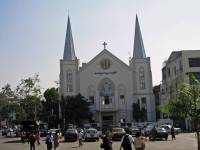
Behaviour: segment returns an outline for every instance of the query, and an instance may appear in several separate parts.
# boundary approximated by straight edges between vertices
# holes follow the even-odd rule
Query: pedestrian
[[[54,142],[54,150],[58,150],[59,148],[59,139],[58,132],[56,132],[53,138]]]
[[[36,142],[35,136],[32,132],[29,136],[30,150],[35,150],[35,140]]]
[[[37,132],[36,130],[35,138],[36,136],[37,145],[40,145],[40,134],[39,130]]]
[[[104,149],[105,150],[112,150],[112,142],[108,135],[109,134],[106,134],[102,136],[102,142],[100,146],[100,148]]]
[[[172,141],[173,139],[176,140],[175,135],[174,127],[172,125],[171,130]]]
[[[151,131],[150,133],[149,140],[155,140],[157,135],[157,131],[155,126],[154,126]]]
[[[47,149],[48,150],[52,150],[53,136],[51,132],[50,131],[47,135],[46,139]]]
[[[83,143],[83,133],[80,131],[78,135],[79,145],[80,148],[83,144],[82,141]]]
[[[147,141],[145,137],[141,136],[141,134],[142,133],[138,132],[137,131],[136,136],[134,140],[134,144],[135,150],[144,150],[145,148],[145,142]]]
[[[132,145],[134,142],[132,136],[128,134],[128,132],[126,132],[126,134],[122,137],[121,141],[120,150],[121,150],[122,147],[123,149],[124,150],[132,150]]]

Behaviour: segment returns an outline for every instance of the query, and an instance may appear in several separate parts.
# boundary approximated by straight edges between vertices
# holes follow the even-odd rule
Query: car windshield
[[[50,130],[52,133],[59,132],[59,130],[57,129],[50,129]]]
[[[68,129],[67,132],[74,133],[78,132],[74,129]]]
[[[134,126],[132,126],[131,129],[134,130],[138,130],[138,127]]]
[[[159,127],[155,129],[158,131],[159,132],[167,131],[163,128]]]
[[[96,130],[87,130],[87,133],[94,134],[96,133]]]
[[[166,129],[170,129],[170,127],[166,125],[162,125],[161,127]]]
[[[115,132],[124,132],[124,129],[122,128],[113,128],[112,131]]]

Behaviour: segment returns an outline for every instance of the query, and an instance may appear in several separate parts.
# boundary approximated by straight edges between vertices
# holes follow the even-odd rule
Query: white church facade
[[[129,122],[134,122],[133,115],[133,103],[139,103],[140,107],[144,107],[147,112],[147,121],[155,121],[155,105],[153,93],[151,67],[150,62],[150,58],[146,56],[139,24],[137,16],[136,15],[135,32],[134,45],[133,52],[133,56],[130,61],[128,65],[115,56],[108,50],[106,48],[106,44],[104,41],[104,49],[91,60],[87,63],[82,64],[81,68],[79,65],[79,61],[76,56],[74,46],[71,27],[69,16],[68,19],[67,30],[65,42],[64,54],[63,59],[60,60],[60,95],[65,96],[73,96],[79,94],[83,95],[91,104],[90,108],[93,115],[93,119],[95,123],[100,123],[100,125],[108,124],[111,125],[117,125],[120,121]]]

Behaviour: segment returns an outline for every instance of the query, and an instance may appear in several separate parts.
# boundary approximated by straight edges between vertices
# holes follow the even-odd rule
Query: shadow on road
[[[21,140],[13,140],[9,141],[2,142],[6,144],[7,143],[21,143]]]
[[[71,148],[79,148],[79,146],[74,146]]]

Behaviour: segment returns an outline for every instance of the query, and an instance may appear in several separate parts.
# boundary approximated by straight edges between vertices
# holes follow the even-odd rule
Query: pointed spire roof
[[[74,60],[76,59],[74,45],[73,40],[71,27],[69,15],[68,18],[67,29],[65,41],[64,53],[63,60]]]
[[[134,44],[133,55],[134,58],[146,58],[146,56],[144,46],[141,32],[138,19],[137,14],[136,15],[135,30]]]

